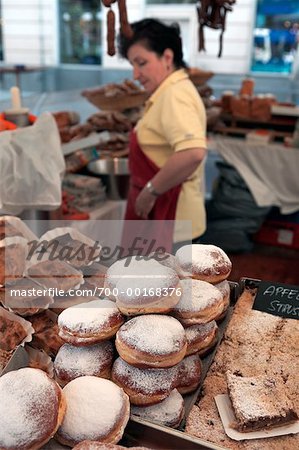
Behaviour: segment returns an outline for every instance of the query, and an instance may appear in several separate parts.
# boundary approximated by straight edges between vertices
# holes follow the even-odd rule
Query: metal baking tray
[[[255,279],[243,277],[239,280],[239,296],[246,288],[251,289],[257,289],[261,280],[259,279]]]

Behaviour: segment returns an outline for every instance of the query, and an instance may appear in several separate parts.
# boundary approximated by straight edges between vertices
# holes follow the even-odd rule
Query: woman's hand
[[[203,148],[193,148],[180,151],[172,155],[166,163],[151,180],[154,190],[160,194],[162,194],[172,188],[184,182],[194,172],[205,157],[206,150]],[[147,219],[150,212],[154,206],[157,196],[153,195],[145,186],[136,199],[135,210],[137,216],[143,219]]]
[[[153,208],[157,197],[149,192],[146,188],[143,188],[139,195],[138,196],[135,203],[135,212],[137,216],[143,219],[147,219],[150,212]]]

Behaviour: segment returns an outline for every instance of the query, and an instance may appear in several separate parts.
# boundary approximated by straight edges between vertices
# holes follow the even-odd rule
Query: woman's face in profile
[[[136,43],[131,46],[128,51],[128,59],[133,68],[134,79],[138,80],[149,94],[154,92],[165,78],[169,75],[171,71],[170,69],[171,63],[168,49],[165,50],[164,54],[160,56],[144,47],[141,43]]]

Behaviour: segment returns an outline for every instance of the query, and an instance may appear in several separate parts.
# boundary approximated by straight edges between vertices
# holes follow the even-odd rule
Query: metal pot
[[[101,177],[103,182],[106,186],[107,191],[107,195],[109,199],[118,200],[127,198],[128,191],[129,187],[129,182],[130,176],[129,171],[128,160],[127,158],[109,157],[90,162],[87,167],[90,172]]]

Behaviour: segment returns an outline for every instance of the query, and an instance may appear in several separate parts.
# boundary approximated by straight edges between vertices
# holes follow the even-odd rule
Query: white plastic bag
[[[0,133],[0,209],[9,213],[18,214],[27,209],[34,209],[47,210],[56,209],[61,203],[61,182],[65,167],[64,157],[62,153],[59,133],[54,117],[49,113],[43,113],[32,126],[30,126],[12,131],[7,131]]]

